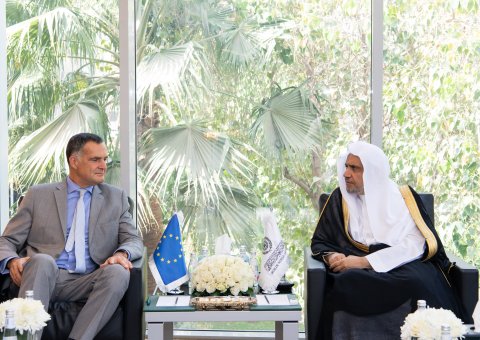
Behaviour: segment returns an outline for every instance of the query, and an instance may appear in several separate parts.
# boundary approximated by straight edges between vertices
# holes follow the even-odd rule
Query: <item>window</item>
[[[76,133],[87,131],[96,133],[105,138],[112,161],[106,182],[118,184],[118,160],[119,152],[116,141],[118,132],[118,83],[119,79],[118,36],[118,6],[116,1],[37,1],[9,1],[6,8],[7,20],[8,105],[9,163],[10,198],[12,210],[16,207],[16,199],[33,184],[62,180],[67,172],[64,150],[69,138]]]
[[[318,218],[318,197],[321,192],[332,190],[336,184],[335,165],[333,161],[348,140],[370,138],[370,2],[334,1],[178,1],[167,2],[136,1],[138,174],[140,222],[149,250],[155,246],[167,221],[176,207],[184,212],[187,221],[183,230],[184,248],[189,252],[198,252],[205,243],[213,253],[215,239],[226,232],[233,240],[233,253],[242,244],[260,253],[264,230],[255,216],[255,208],[265,206],[274,208],[284,240],[287,244],[291,262],[287,278],[295,283],[295,291],[302,297],[303,285],[303,247],[308,245]],[[243,328],[259,329],[272,328],[273,322],[263,325],[242,325]],[[201,329],[236,326],[201,324]],[[154,284],[152,278],[149,283],[152,291]],[[181,325],[188,328],[196,325]]]
[[[335,160],[348,141],[370,138],[371,1],[267,1],[245,0],[154,1],[136,0],[136,93],[138,208],[139,224],[150,252],[159,240],[163,226],[176,208],[183,211],[188,219],[183,231],[186,253],[197,252],[206,243],[212,253],[215,238],[227,232],[233,240],[234,253],[243,244],[260,252],[263,230],[255,215],[255,207],[273,206],[292,262],[286,278],[295,283],[295,292],[303,297],[303,247],[308,245],[318,217],[318,195],[337,186]],[[466,259],[478,263],[480,252],[475,246],[476,224],[480,213],[478,159],[480,124],[480,96],[478,62],[479,7],[476,1],[403,1],[384,1],[384,149],[389,156],[395,180],[435,194],[437,228],[446,245]],[[119,113],[119,27],[118,1],[27,1],[17,0],[6,3],[10,212],[14,212],[16,199],[32,184],[59,180],[67,173],[63,150],[69,137],[78,131],[93,131],[105,137],[112,161],[107,182],[120,184]],[[272,328],[273,324],[251,325],[253,329]],[[200,325],[204,328],[231,327],[227,325]]]
[[[392,2],[385,2],[385,71],[384,94],[385,107],[384,128],[384,148],[389,155],[396,182],[410,184],[419,191],[432,192],[435,197],[436,227],[445,245],[459,254],[468,261],[478,263],[480,254],[474,241],[478,231],[477,222],[480,216],[479,175],[478,157],[479,147],[479,85],[480,73],[476,65],[480,54],[478,47],[478,34],[480,27],[478,3],[470,1],[460,2],[418,2],[412,1]]]

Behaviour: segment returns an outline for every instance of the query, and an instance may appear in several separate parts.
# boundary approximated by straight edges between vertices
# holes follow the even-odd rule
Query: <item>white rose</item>
[[[207,293],[211,294],[215,292],[216,288],[215,285],[211,284],[209,285],[207,285],[206,289]]]
[[[229,289],[231,290],[230,291],[232,295],[236,296],[238,295],[240,291],[239,291],[238,287],[233,287]]]
[[[229,278],[226,280],[226,284],[230,287],[233,287],[235,284],[235,280],[234,282],[233,278]]]
[[[234,272],[232,277],[235,282],[239,282],[240,281],[242,277],[240,273],[238,272]]]
[[[244,282],[240,284],[240,289],[242,292],[246,292],[248,289],[249,288],[247,283],[245,282]]]

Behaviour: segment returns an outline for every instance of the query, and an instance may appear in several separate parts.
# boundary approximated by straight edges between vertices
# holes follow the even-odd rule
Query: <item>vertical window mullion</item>
[[[371,125],[370,142],[382,148],[383,121],[383,0],[371,0],[371,31],[372,35],[371,52]]]
[[[8,178],[8,125],[7,102],[7,72],[0,72],[0,228],[2,233],[8,221],[9,217]],[[0,5],[0,70],[7,70],[6,49],[6,2],[1,0]]]
[[[136,53],[135,32],[135,1],[125,0],[120,0],[119,5],[120,67],[120,125],[119,129],[120,153],[120,181],[122,187],[132,199],[136,202],[137,195],[136,168],[137,167],[136,119],[135,105],[136,99],[135,89],[136,87],[136,62],[135,57]],[[134,211],[134,219],[136,222],[136,208]]]

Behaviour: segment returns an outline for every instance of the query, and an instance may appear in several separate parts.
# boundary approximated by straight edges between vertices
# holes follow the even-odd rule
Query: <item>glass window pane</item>
[[[22,1],[8,1],[7,6],[8,118],[9,126],[9,175],[12,211],[15,209],[16,201],[32,184],[64,180],[67,173],[67,166],[64,154],[68,139],[74,134],[87,131],[97,133],[105,139],[111,158],[115,161],[107,174],[107,183],[118,184],[115,162],[118,155],[116,140],[118,128],[118,1],[105,0],[97,1],[57,1],[28,2]]]
[[[480,251],[476,246],[477,224],[480,215],[478,155],[479,149],[479,86],[480,72],[478,68],[480,20],[478,2],[472,1],[387,1],[385,8],[385,73],[384,96],[385,113],[384,128],[384,147],[390,158],[394,177],[400,183],[406,183],[423,192],[432,192],[435,197],[436,227],[446,246],[468,260],[479,263]]]
[[[321,192],[332,190],[337,184],[335,162],[339,152],[352,139],[370,139],[370,1],[182,1],[154,2],[137,0],[136,5],[137,39],[137,106],[138,128],[139,220],[148,249],[154,249],[168,220],[176,208],[183,211],[186,222],[182,232],[185,252],[198,252],[204,244],[213,252],[215,239],[226,232],[233,240],[232,252],[237,255],[240,244],[261,254],[263,229],[255,214],[255,208],[270,206],[274,209],[283,238],[287,246],[291,263],[286,277],[295,284],[294,289],[303,304],[303,247],[308,246],[318,218],[318,197]],[[149,283],[151,293],[155,284],[151,277]],[[251,325],[240,325],[244,329],[258,327]],[[259,327],[273,328],[272,322]],[[213,328],[232,327],[212,324]]]

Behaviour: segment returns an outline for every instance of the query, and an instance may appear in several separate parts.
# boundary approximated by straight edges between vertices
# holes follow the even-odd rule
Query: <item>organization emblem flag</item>
[[[282,277],[286,272],[289,265],[289,261],[285,245],[283,241],[273,212],[269,210],[268,212],[265,212],[260,216],[264,227],[263,254],[259,277],[258,281],[263,290],[268,291],[275,291]]]

